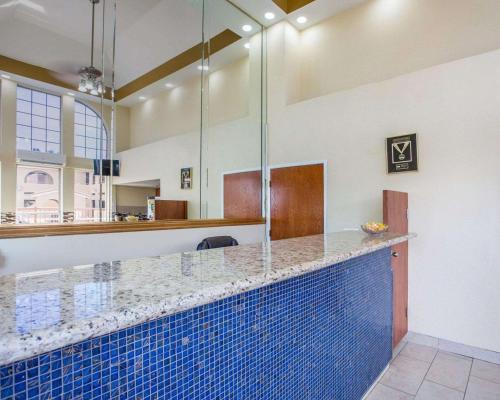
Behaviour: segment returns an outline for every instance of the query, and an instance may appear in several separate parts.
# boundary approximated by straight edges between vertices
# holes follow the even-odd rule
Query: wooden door
[[[224,218],[235,218],[256,219],[262,217],[262,183],[261,170],[253,171],[229,174],[224,175],[224,206]]]
[[[393,293],[393,347],[396,347],[408,331],[408,242],[404,242],[392,247]],[[400,233],[408,233],[408,193],[384,190],[383,195],[383,217],[384,221],[389,227],[389,232]]]
[[[271,230],[270,234],[271,240],[276,240],[324,233],[324,171],[323,164],[310,165],[296,166],[271,169],[270,178],[270,210]]]

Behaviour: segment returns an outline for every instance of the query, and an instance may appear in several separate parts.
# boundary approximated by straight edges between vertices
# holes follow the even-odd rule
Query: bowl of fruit
[[[382,234],[388,231],[389,227],[389,226],[383,223],[375,222],[369,222],[361,226],[361,228],[364,232],[369,234],[373,236],[377,236]]]

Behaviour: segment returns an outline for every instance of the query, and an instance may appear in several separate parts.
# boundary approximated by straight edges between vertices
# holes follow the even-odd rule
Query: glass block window
[[[17,90],[16,138],[17,144],[17,149],[31,151],[53,153],[60,153],[61,145],[61,98],[57,96],[19,86],[18,85]]]
[[[102,158],[106,159],[108,154],[107,132],[101,117],[89,107],[82,103],[75,100],[75,143],[74,148],[76,157],[92,159],[98,159],[102,154]]]

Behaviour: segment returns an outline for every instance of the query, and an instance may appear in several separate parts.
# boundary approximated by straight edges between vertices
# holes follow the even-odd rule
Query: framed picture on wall
[[[181,171],[181,189],[191,189],[192,187],[192,170],[191,166],[186,168],[182,168]]]
[[[416,133],[406,135],[388,138],[386,140],[388,173],[396,173],[401,172],[416,171],[418,170],[417,149],[417,137]]]

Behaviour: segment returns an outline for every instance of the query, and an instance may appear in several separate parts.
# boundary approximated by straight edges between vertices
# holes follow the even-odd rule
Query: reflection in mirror
[[[190,168],[192,172],[192,182],[199,179],[200,106],[200,71],[197,67],[202,56],[202,3],[198,1],[152,0],[138,3],[130,1],[117,8],[117,47],[115,67],[117,106],[123,109],[122,115],[117,113],[117,137],[127,138],[117,145],[117,157],[120,161],[120,176],[113,178],[118,218],[129,213],[142,202],[142,210],[149,210],[149,217],[159,219],[180,201],[187,202],[187,218],[199,218],[199,184],[186,188],[181,188],[181,169]],[[154,197],[148,208],[148,197]]]
[[[62,0],[37,0],[32,2],[10,2],[0,9],[0,13],[12,13],[12,18],[3,19],[0,29],[0,57],[2,120],[2,144],[0,148],[1,222],[25,224],[70,222],[89,223],[102,221],[217,218],[257,218],[262,216],[262,184],[263,44],[262,26],[225,0],[120,0],[84,0],[72,3]]]
[[[0,11],[0,57],[2,118],[1,119],[2,144],[0,148],[0,200],[2,223],[37,224],[68,222],[96,222],[109,218],[111,207],[109,179],[94,177],[93,160],[111,157],[113,106],[111,99],[112,90],[114,9],[113,1],[94,0],[71,2],[60,0],[37,0],[28,2],[3,2]]]
[[[261,152],[262,142],[263,76],[263,32],[260,24],[226,1],[205,0],[204,35],[207,39],[230,33],[234,37],[234,41],[219,50],[214,40],[209,40],[204,62],[203,81],[202,181],[202,216],[209,218],[258,218],[262,216],[262,157]]]

